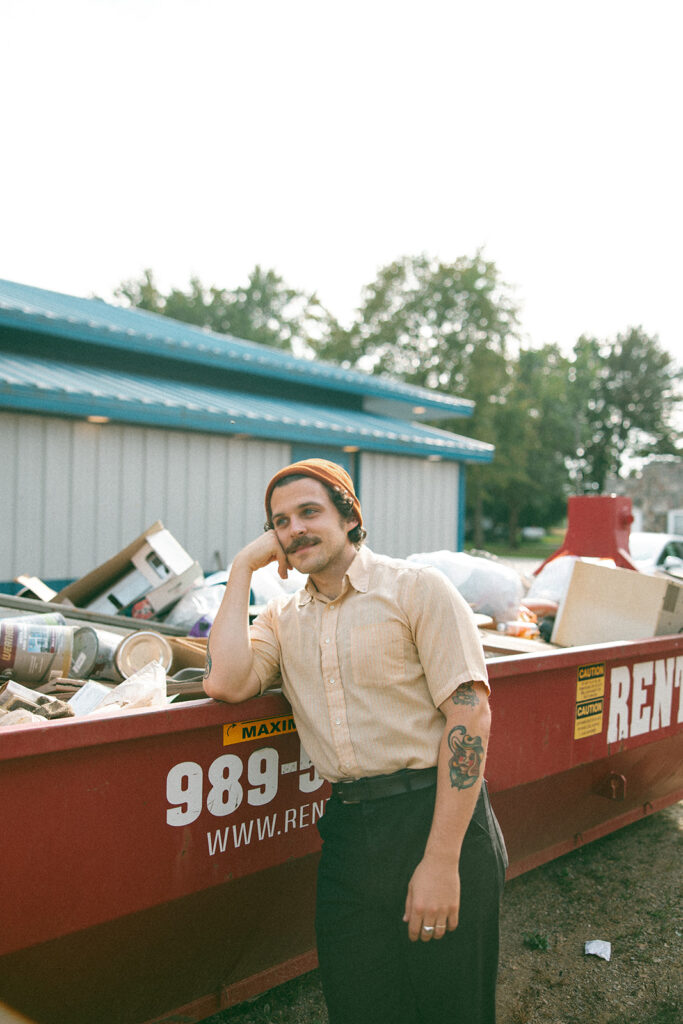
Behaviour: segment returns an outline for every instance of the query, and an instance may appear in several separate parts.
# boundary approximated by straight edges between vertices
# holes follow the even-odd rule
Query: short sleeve
[[[263,693],[267,690],[281,685],[280,666],[280,646],[276,627],[275,602],[270,602],[264,611],[257,616],[250,626],[250,637],[253,659],[252,666],[260,682],[260,692]]]
[[[472,681],[481,681],[490,693],[484,652],[472,611],[467,603],[450,581],[437,568],[421,567],[416,574],[408,604],[408,612],[414,640],[434,704],[439,707],[461,684]]]

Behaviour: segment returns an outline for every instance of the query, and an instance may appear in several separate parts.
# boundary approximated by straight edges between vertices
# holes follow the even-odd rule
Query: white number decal
[[[175,826],[180,826],[190,824],[198,818],[202,809],[203,774],[200,766],[194,762],[187,761],[177,764],[169,772],[167,778],[167,799],[170,804],[182,806],[174,806],[167,810],[167,824]]]
[[[207,796],[207,809],[215,816],[224,816],[230,814],[241,805],[243,794],[243,790],[239,781],[243,768],[242,761],[238,756],[231,754],[226,754],[213,761],[208,772],[209,780],[213,785]]]
[[[314,792],[322,786],[324,780],[318,773],[310,758],[301,745],[300,750],[300,760],[299,765],[301,773],[299,777],[299,788],[301,792],[308,793]]]
[[[270,802],[276,796],[278,785],[279,755],[275,749],[268,747],[253,752],[250,756],[248,762],[248,778],[251,785],[256,787],[248,791],[248,802],[252,805],[263,805]]]
[[[189,825],[202,813],[204,784],[202,767],[195,762],[187,761],[174,765],[167,774],[166,791],[168,803],[172,806],[167,809],[166,818],[168,824],[174,826]],[[234,754],[225,754],[215,759],[208,768],[209,791],[206,796],[206,809],[214,816],[221,817],[231,814],[242,804],[245,790],[241,781],[244,768],[241,758]],[[249,786],[247,793],[248,803],[253,806],[261,806],[270,803],[277,795],[280,768],[278,751],[273,747],[264,747],[251,753],[247,762],[247,775]],[[300,793],[313,793],[324,783],[302,746],[298,765]]]

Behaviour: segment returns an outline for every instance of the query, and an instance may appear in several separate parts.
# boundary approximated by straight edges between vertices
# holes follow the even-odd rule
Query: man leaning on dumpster
[[[318,826],[323,842],[317,885],[316,928],[320,973],[331,1024],[493,1024],[498,953],[498,918],[506,861],[503,840],[489,804],[483,773],[490,726],[489,689],[484,657],[470,608],[437,569],[376,555],[365,546],[361,507],[348,473],[335,463],[310,458],[281,469],[269,483],[265,498],[267,530],[234,557],[225,595],[210,634],[204,687],[209,697],[238,703],[279,685],[290,702],[302,744],[321,775],[332,783],[332,793]],[[251,625],[247,625],[252,572],[276,560],[282,579],[291,567],[309,576],[304,589],[272,600]]]

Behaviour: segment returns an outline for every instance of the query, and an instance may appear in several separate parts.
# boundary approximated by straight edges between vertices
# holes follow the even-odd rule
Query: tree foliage
[[[234,289],[207,287],[196,277],[192,278],[186,290],[174,288],[166,295],[160,292],[150,268],[145,270],[141,278],[123,281],[114,294],[134,306],[224,334],[303,354],[310,353],[322,334],[330,329],[332,319],[314,294],[307,294],[287,286],[279,275],[272,269],[265,270],[258,265],[250,272],[247,283]]]
[[[459,418],[436,425],[495,444],[496,450],[492,465],[473,465],[468,472],[468,517],[475,546],[484,544],[484,521],[506,529],[510,542],[516,543],[521,525],[551,526],[563,517],[569,493],[598,493],[611,473],[618,473],[629,457],[657,453],[680,453],[672,422],[681,376],[670,356],[639,327],[631,327],[611,341],[582,336],[567,355],[555,345],[520,347],[517,333],[519,312],[510,287],[501,281],[497,266],[480,252],[446,264],[423,255],[399,259],[379,270],[375,280],[363,289],[360,305],[351,324],[344,327],[311,295],[289,288],[274,271],[255,266],[245,285],[233,289],[206,287],[194,277],[187,288],[161,294],[149,269],[137,280],[123,282],[115,294],[135,306],[223,333],[348,365],[475,401],[472,419]]]
[[[575,425],[576,447],[574,457],[570,462],[570,471],[578,491],[602,491],[607,475],[619,473],[627,457],[675,453],[677,449],[672,417],[677,401],[677,385],[682,378],[672,359],[660,346],[657,338],[648,336],[640,327],[631,327],[611,342],[583,336],[576,342],[570,376],[569,398]]]
[[[509,339],[514,336],[517,323],[517,309],[493,262],[485,260],[480,251],[473,258],[463,257],[450,264],[433,260],[424,255],[399,259],[380,270],[375,281],[363,289],[361,304],[353,324],[347,330],[337,329],[318,349],[320,356],[351,365],[366,365],[376,373],[384,373],[418,385],[433,387],[451,394],[458,393],[471,382],[475,363],[482,349],[488,349],[504,357]]]

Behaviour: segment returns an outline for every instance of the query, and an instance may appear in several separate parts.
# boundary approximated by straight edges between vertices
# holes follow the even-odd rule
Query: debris
[[[108,695],[112,688],[94,680],[89,680],[72,695],[68,701],[68,703],[76,717],[80,717],[88,714],[96,709]]]
[[[16,710],[0,714],[0,728],[8,728],[16,726],[33,725],[45,725],[45,719],[25,709],[18,709]],[[1,712],[5,709],[0,709]]]
[[[9,712],[16,710],[25,710],[41,717],[50,719],[69,716],[71,712],[67,705],[62,701],[46,695],[37,693],[32,689],[11,680],[0,686],[0,707]]]
[[[584,951],[586,955],[595,955],[609,962],[611,958],[611,943],[603,940],[590,940],[585,943]]]
[[[53,603],[86,609],[102,615],[116,615],[147,619],[155,618],[165,612],[203,577],[201,566],[186,552],[161,521],[156,521],[135,540],[107,561],[64,588],[52,599]]]
[[[104,709],[121,709],[166,706],[169,701],[166,691],[166,672],[163,665],[157,661],[151,661],[138,671],[123,682],[109,691],[91,713],[97,713]]]

